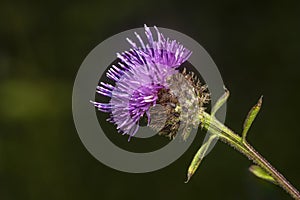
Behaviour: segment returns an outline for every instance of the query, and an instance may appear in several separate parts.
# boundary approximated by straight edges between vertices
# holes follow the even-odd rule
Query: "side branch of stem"
[[[218,136],[220,140],[230,145],[243,154],[266,171],[271,177],[273,177],[277,184],[283,188],[290,196],[297,200],[300,200],[300,194],[298,190],[280,173],[261,155],[245,140],[242,139],[242,138],[216,119],[214,116],[212,116],[205,112],[204,111],[201,120],[201,124],[203,128],[209,131],[213,134]]]

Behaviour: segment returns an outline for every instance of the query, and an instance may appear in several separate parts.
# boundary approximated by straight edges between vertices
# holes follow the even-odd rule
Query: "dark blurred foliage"
[[[249,134],[249,141],[294,184],[300,188],[300,173],[299,150],[300,132],[298,126],[300,71],[300,25],[300,1],[239,1],[235,0],[223,1],[201,1],[197,2],[163,0],[159,1],[32,1],[1,1],[0,6],[0,172],[0,199],[137,199],[273,199],[290,199],[288,195],[277,187],[253,177],[247,170],[251,162],[226,145],[219,143],[207,157],[189,184],[184,184],[186,170],[193,155],[200,146],[203,134],[181,158],[166,168],[148,174],[129,174],[117,171],[105,166],[91,156],[82,144],[77,134],[72,120],[71,99],[73,82],[80,64],[88,53],[98,44],[112,35],[131,28],[141,27],[145,23],[151,26],[155,25],[180,31],[192,37],[206,49],[215,61],[231,94],[229,101],[226,124],[240,133],[244,118],[249,110],[256,102],[260,95],[264,94],[264,105]]]

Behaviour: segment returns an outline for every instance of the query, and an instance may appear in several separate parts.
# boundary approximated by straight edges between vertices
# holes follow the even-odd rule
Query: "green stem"
[[[248,143],[244,140],[242,138],[216,119],[216,118],[205,112],[204,111],[201,119],[201,123],[203,128],[218,136],[221,141],[227,143],[246,156],[256,164],[266,171],[271,177],[273,177],[277,184],[283,188],[290,196],[297,200],[300,200],[300,194],[298,190],[294,186],[290,184],[284,176],[280,173],[262,156]]]

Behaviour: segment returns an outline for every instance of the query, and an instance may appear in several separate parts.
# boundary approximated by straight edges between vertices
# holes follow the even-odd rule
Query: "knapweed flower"
[[[262,96],[258,102],[249,112],[245,121],[241,137],[215,118],[215,114],[227,100],[229,96],[229,92],[226,88],[224,93],[212,108],[211,115],[204,111],[204,104],[209,102],[209,94],[206,87],[201,85],[198,79],[193,72],[186,72],[186,69],[180,70],[179,67],[191,56],[191,51],[185,48],[175,40],[165,39],[163,35],[154,27],[157,33],[157,40],[154,40],[150,30],[145,24],[145,33],[148,40],[146,45],[138,34],[136,34],[141,46],[137,46],[133,41],[127,39],[131,46],[130,50],[117,54],[119,61],[118,65],[113,65],[107,72],[107,77],[114,81],[115,85],[101,82],[97,89],[97,93],[111,98],[108,103],[95,102],[91,101],[100,111],[110,113],[110,117],[108,120],[116,125],[119,132],[130,135],[129,139],[137,133],[140,120],[147,116],[148,125],[161,134],[174,138],[178,131],[182,131],[183,140],[187,138],[191,128],[197,127],[201,124],[202,128],[210,131],[208,138],[196,153],[188,169],[187,178],[187,183],[197,169],[216,139],[220,138],[223,142],[227,143],[242,153],[255,163],[256,165],[250,167],[250,171],[260,178],[270,181],[280,186],[289,193],[290,196],[297,200],[300,200],[300,194],[298,190],[263,157],[249,144],[246,138],[249,129],[260,109],[262,104]]]
[[[108,71],[106,76],[115,82],[114,86],[107,83],[101,82],[97,89],[97,93],[111,98],[108,103],[92,102],[100,111],[111,113],[108,120],[116,125],[118,131],[124,134],[128,134],[130,137],[135,135],[139,127],[140,118],[147,117],[148,126],[152,120],[150,109],[159,104],[163,105],[166,109],[168,118],[163,129],[158,131],[173,138],[183,120],[179,116],[184,116],[181,111],[193,108],[193,118],[207,98],[207,95],[203,93],[204,89],[199,84],[195,83],[193,76],[187,73],[181,74],[178,68],[189,58],[192,52],[184,47],[175,40],[166,39],[160,31],[155,27],[157,35],[157,40],[154,40],[153,36],[149,28],[145,24],[145,32],[148,42],[145,44],[139,35],[135,33],[139,41],[141,46],[139,46],[128,38],[127,39],[131,46],[131,50],[116,54],[119,59],[118,65],[113,65]],[[181,95],[190,101],[180,100]],[[159,116],[160,112],[156,110],[153,114]],[[152,128],[158,127],[155,122]],[[187,121],[191,116],[186,117]],[[154,122],[157,118],[153,117]],[[182,82],[184,78],[186,83]],[[160,120],[156,120],[158,124]]]

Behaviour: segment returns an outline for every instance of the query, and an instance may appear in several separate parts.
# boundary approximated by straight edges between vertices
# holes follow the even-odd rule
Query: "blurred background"
[[[198,41],[209,53],[216,63],[231,94],[228,104],[226,124],[237,132],[241,132],[243,121],[249,110],[257,101],[260,95],[264,95],[263,107],[250,131],[248,140],[260,152],[299,189],[300,185],[299,143],[300,139],[299,121],[300,51],[300,26],[299,1],[260,1],[256,3],[252,1],[202,1],[196,2],[163,0],[159,1],[48,1],[8,1],[2,0],[0,4],[0,199],[6,200],[17,199],[158,199],[196,199],[223,200],[254,199],[258,200],[273,199],[292,199],[280,188],[258,179],[248,172],[250,161],[225,144],[219,142],[205,159],[190,183],[184,184],[188,164],[204,139],[204,134],[199,137],[182,157],[167,167],[158,171],[144,174],[130,174],[117,171],[105,166],[90,155],[80,141],[73,123],[71,106],[73,81],[83,60],[92,49],[107,38],[124,30],[141,27],[145,24],[173,29],[186,34]]]

